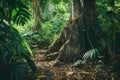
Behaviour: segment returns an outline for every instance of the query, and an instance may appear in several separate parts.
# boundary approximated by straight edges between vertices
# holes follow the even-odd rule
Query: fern
[[[92,59],[96,58],[99,54],[97,50],[98,49],[92,49],[88,51],[82,56],[84,57],[82,57],[84,61],[92,60]]]

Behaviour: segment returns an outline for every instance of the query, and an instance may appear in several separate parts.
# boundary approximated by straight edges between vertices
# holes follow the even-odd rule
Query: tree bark
[[[34,28],[36,31],[36,32],[40,32],[39,31],[41,27],[41,20],[42,18],[40,12],[40,4],[39,0],[33,0],[33,9],[35,13],[34,12],[34,17],[35,21]]]
[[[96,24],[97,25],[95,13],[95,0],[73,0],[72,7],[72,17],[70,21],[66,27],[64,27],[59,38],[58,38],[53,46],[49,49],[48,53],[58,52],[59,53],[59,57],[58,55],[57,60],[67,63],[69,62],[73,62],[77,60],[77,59],[81,59],[82,55],[88,50],[94,48],[98,48],[100,38],[99,40],[99,38],[97,34],[100,32],[96,30],[98,29],[97,28]]]

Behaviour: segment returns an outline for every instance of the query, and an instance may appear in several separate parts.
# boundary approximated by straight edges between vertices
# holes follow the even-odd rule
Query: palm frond
[[[84,61],[91,60],[98,56],[99,53],[98,53],[97,49],[92,49],[88,51],[82,56],[84,57],[82,57]]]
[[[25,70],[27,70],[26,64],[25,62],[27,62],[27,64],[31,67],[29,68],[33,71],[31,72],[35,72],[36,71],[36,67],[34,63],[31,59],[30,57],[31,56],[29,55],[33,56],[32,52],[29,46],[20,35],[18,31],[15,28],[8,25],[3,22],[4,23],[0,24],[0,68],[1,66],[5,68],[5,70],[4,68],[1,72],[0,70],[0,74],[1,76],[2,72],[6,72],[3,76],[3,79],[1,80],[25,80],[27,79],[24,79],[26,72]],[[4,78],[6,78],[6,75],[8,78],[9,74],[10,76],[11,74],[10,79],[9,78],[5,79]],[[9,68],[10,70],[10,71],[8,70]],[[27,53],[30,53],[30,55],[29,54]],[[9,71],[6,71],[7,70]]]

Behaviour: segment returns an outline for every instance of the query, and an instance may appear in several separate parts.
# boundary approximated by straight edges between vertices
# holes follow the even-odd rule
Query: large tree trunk
[[[100,39],[96,36],[98,36],[97,34],[99,33],[96,28],[98,27],[96,25],[97,21],[96,23],[95,10],[95,0],[73,0],[72,7],[72,17],[70,21],[66,27],[64,27],[59,38],[58,38],[53,46],[53,48],[52,46],[48,52],[50,53],[57,52],[59,53],[59,57],[58,55],[57,60],[59,60],[63,62],[73,62],[77,60],[77,59],[81,59],[81,58],[83,54],[84,53],[88,50],[94,48],[98,48],[99,41]]]

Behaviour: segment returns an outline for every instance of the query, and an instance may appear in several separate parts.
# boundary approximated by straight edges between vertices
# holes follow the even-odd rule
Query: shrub
[[[27,53],[30,53],[32,56],[32,51],[30,49],[28,45],[23,39],[15,28],[8,25],[4,22],[1,22],[0,25],[0,78],[3,80],[27,80],[27,70],[26,61],[33,72],[36,71],[36,68],[33,61],[31,60],[29,56],[31,56]],[[4,75],[3,73],[4,71]]]

